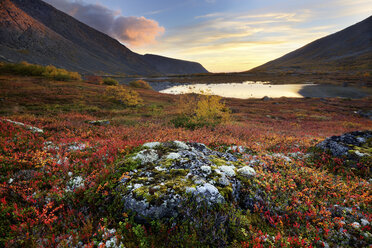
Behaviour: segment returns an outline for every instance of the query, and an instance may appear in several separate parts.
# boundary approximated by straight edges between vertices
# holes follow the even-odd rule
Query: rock
[[[95,121],[89,121],[88,123],[90,124],[99,126],[108,125],[110,124],[110,121],[108,120],[97,120]]]
[[[363,226],[366,226],[370,224],[370,222],[369,221],[365,219],[361,219],[361,222]]]
[[[261,100],[265,101],[269,101],[273,98],[267,97],[269,96],[264,96]]]
[[[371,120],[372,120],[372,110],[360,110],[353,112],[361,116],[362,117],[367,118]]]
[[[354,222],[351,224],[352,226],[353,227],[356,229],[359,229],[361,226],[358,222]]]
[[[210,149],[203,144],[197,143],[187,143],[178,141],[161,143],[155,142],[144,144],[141,150],[126,157],[123,166],[127,163],[138,163],[138,169],[129,172],[130,178],[126,180],[121,180],[117,190],[123,205],[123,211],[131,211],[136,213],[138,218],[146,219],[148,218],[153,219],[177,217],[182,204],[190,199],[201,205],[210,206],[227,202],[242,202],[246,205],[247,200],[241,192],[242,185],[249,182],[253,185],[252,180],[256,173],[253,168],[242,163],[232,154],[228,152],[219,152]],[[255,201],[253,196],[250,203]]]
[[[355,159],[359,157],[371,156],[372,140],[372,131],[356,131],[354,132],[346,133],[340,136],[333,136],[324,140],[320,143],[315,146],[324,151],[328,151],[334,156],[338,157],[345,156],[351,159]]]
[[[34,133],[43,133],[43,130],[39,128],[33,126],[27,125],[23,123],[14,121],[7,119],[4,120],[4,121],[20,126],[24,127]]]

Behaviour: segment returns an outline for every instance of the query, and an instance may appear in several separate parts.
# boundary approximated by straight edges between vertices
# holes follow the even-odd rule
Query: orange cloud
[[[80,21],[94,28],[115,38],[124,43],[130,44],[132,46],[140,46],[154,43],[157,37],[163,34],[165,30],[164,27],[160,26],[156,21],[144,18],[146,17],[123,16],[120,12],[112,10],[100,4],[89,4],[76,0],[72,1],[68,0],[44,0],[46,1],[62,11],[63,11],[74,17]]]
[[[112,35],[121,41],[126,42],[134,46],[137,46],[154,43],[156,37],[162,35],[165,31],[164,27],[159,26],[157,22],[153,20],[147,19],[144,17],[127,17],[121,16],[116,19],[112,29]]]

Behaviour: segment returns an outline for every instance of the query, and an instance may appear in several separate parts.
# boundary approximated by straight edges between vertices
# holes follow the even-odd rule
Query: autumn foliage
[[[251,100],[228,100],[224,103],[219,97],[194,95],[181,98],[141,89],[136,92],[122,86],[110,86],[90,84],[82,82],[57,82],[39,78],[0,76],[0,231],[0,247],[104,247],[114,241],[126,247],[324,247],[369,247],[371,240],[372,217],[370,180],[355,171],[371,165],[366,161],[354,168],[348,167],[344,157],[336,158],[326,153],[311,156],[310,150],[327,136],[338,135],[348,131],[370,129],[372,122],[355,114],[355,110],[368,108],[371,104],[371,99],[330,99],[326,102],[315,99],[279,99],[271,101]],[[117,191],[118,179],[128,177],[133,165],[123,163],[123,159],[145,142],[154,141],[163,142],[173,140],[200,142],[219,151],[234,150],[240,162],[252,165],[257,173],[254,184],[261,196],[250,210],[243,210],[237,205],[222,205],[212,209],[199,209],[193,217],[194,222],[185,219],[163,220],[151,220],[146,223],[140,222],[130,213],[124,212],[119,202],[113,200]],[[196,126],[192,128],[176,127],[169,122],[180,116],[185,116],[190,121],[207,120],[217,125]],[[43,129],[44,133],[34,133],[28,129],[11,123],[5,120],[10,119]],[[92,125],[89,121],[107,119],[111,123],[104,125]],[[185,205],[181,214],[186,217],[194,205]],[[241,151],[232,145],[244,146],[247,150]],[[243,192],[250,194],[250,188],[246,187]],[[137,107],[130,109],[122,104]]]

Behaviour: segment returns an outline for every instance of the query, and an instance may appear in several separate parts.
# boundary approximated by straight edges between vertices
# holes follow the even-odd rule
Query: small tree
[[[179,116],[172,120],[173,124],[177,127],[184,127],[194,129],[198,127],[209,126],[214,126],[221,123],[225,123],[231,120],[231,113],[230,109],[226,106],[224,102],[221,102],[221,97],[214,95],[207,94],[201,91],[202,95],[189,94],[181,96],[179,102]]]
[[[125,89],[123,86],[108,86],[105,91],[105,97],[110,100],[124,105],[127,106],[131,107],[139,105],[143,100],[139,97],[139,94],[135,91]]]
[[[220,96],[212,95],[202,95],[200,99],[197,104],[195,111],[194,119],[199,122],[205,122],[205,123],[214,125],[223,122],[228,122],[230,119],[230,113],[231,113],[230,109],[226,106],[224,102],[220,102],[222,98]]]

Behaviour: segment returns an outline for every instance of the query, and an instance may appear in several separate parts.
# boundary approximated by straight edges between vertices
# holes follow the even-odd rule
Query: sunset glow
[[[327,0],[300,1],[286,0],[277,1],[269,0],[187,0],[183,1],[165,0],[154,1],[148,0],[131,1],[114,0],[110,1],[96,0],[45,0],[49,3],[73,16],[83,22],[115,38],[134,51],[142,54],[149,53],[162,55],[186,60],[197,61],[204,65],[210,72],[221,72],[244,71],[281,56],[314,40],[335,32],[362,20],[371,14],[372,2],[367,0],[348,1],[344,0]]]

